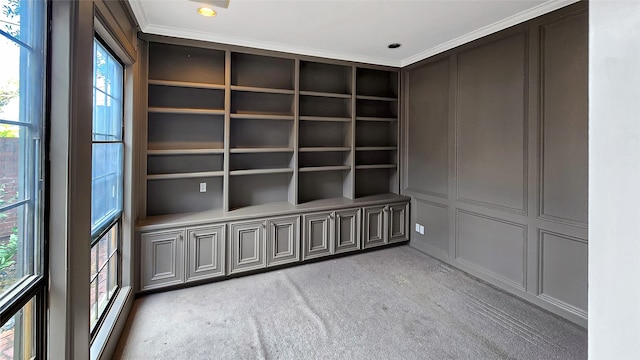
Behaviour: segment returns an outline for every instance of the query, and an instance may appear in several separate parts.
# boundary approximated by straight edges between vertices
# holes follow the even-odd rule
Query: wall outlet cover
[[[206,193],[206,183],[200,183],[199,186],[199,191],[204,193],[205,191]]]

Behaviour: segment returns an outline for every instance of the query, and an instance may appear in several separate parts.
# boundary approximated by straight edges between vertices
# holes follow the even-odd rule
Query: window
[[[44,262],[43,239],[44,218],[43,213],[43,148],[42,136],[44,132],[45,42],[46,37],[45,28],[46,1],[30,0],[0,0],[0,317],[0,358],[30,358],[34,356],[42,357],[43,352],[44,296],[47,283],[42,275]]]
[[[93,88],[93,130],[92,163],[91,254],[90,300],[91,310],[91,330],[93,334],[119,287],[119,251],[121,235],[121,217],[123,205],[122,197],[123,187],[123,154],[124,150],[123,135],[123,66],[106,48],[97,38],[94,43]]]

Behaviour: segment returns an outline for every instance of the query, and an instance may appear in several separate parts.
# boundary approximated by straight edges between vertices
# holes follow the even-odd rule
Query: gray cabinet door
[[[399,204],[395,204],[389,205],[387,209],[388,223],[388,242],[391,243],[399,242],[408,240],[408,221],[409,203],[401,203]]]
[[[214,226],[192,229],[187,229],[187,248],[186,281],[191,281],[221,276],[225,276],[225,225]]]
[[[300,238],[299,231],[300,216],[294,216],[292,217],[287,217],[271,219],[267,220],[267,266],[279,265],[299,261],[299,242]]]
[[[303,245],[303,260],[331,255],[333,253],[331,247],[332,238],[331,233],[331,220],[332,212],[321,212],[323,213],[306,214],[303,216],[304,220]]]
[[[240,222],[230,224],[230,232],[231,232],[229,244],[229,274],[232,274],[266,267],[265,246],[265,241],[264,232],[266,225],[264,220]]]
[[[334,237],[334,253],[342,253],[360,249],[360,209],[348,209],[348,210],[335,211],[335,222],[334,226],[335,230]]]
[[[386,206],[373,206],[364,208],[363,233],[363,248],[369,248],[386,244],[387,243],[385,213]]]
[[[160,231],[141,234],[142,253],[141,272],[141,290],[145,290],[172,285],[184,283],[184,230],[171,230],[169,231]]]

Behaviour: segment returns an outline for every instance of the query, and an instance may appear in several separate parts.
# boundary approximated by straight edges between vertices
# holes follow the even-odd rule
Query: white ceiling
[[[338,59],[393,66],[405,66],[467,42],[573,3],[578,0],[548,0],[536,1],[506,0],[496,1],[478,0],[454,1],[404,0],[339,0],[231,0],[228,8],[214,8],[219,14],[212,18],[202,17],[195,10],[202,5],[190,0],[129,0],[142,31],[146,33],[171,36]],[[397,42],[403,45],[397,49],[388,49],[388,44]]]

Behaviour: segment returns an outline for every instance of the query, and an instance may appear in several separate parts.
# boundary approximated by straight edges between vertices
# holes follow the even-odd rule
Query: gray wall
[[[403,69],[403,120],[404,154],[403,193],[413,197],[411,230],[416,222],[425,226],[424,236],[413,230],[411,245],[528,300],[586,326],[587,310],[587,257],[588,123],[587,110],[588,88],[588,17],[586,3],[579,3],[452,50]]]
[[[628,2],[590,1],[590,26],[589,49],[589,139],[589,218],[590,222],[589,235],[591,240],[589,247],[589,359],[640,359],[640,279],[638,225],[640,221],[640,128],[640,12],[640,2]]]

